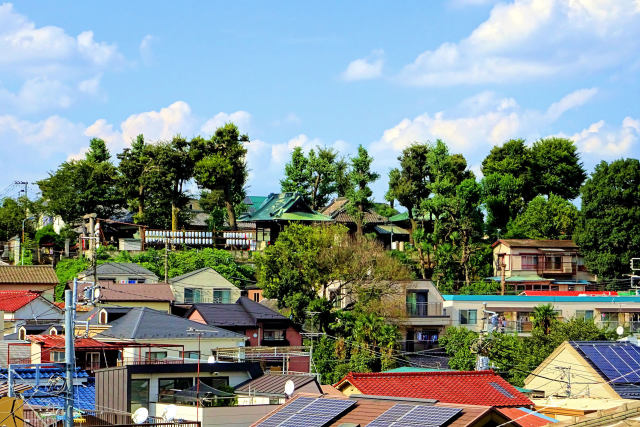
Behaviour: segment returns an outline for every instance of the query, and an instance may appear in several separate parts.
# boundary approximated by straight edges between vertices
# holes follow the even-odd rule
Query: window
[[[149,403],[149,379],[130,379],[131,401],[131,406],[130,411],[133,412],[137,409],[141,407],[148,407]]]
[[[184,359],[192,359],[197,360],[198,358],[198,352],[196,351],[184,351],[182,355]]]
[[[200,379],[201,383],[214,388],[217,388],[221,386],[228,386],[229,384],[229,378],[227,377],[216,376],[214,377],[202,377],[201,375]]]
[[[52,327],[49,332],[50,335],[58,335],[58,332],[56,328]]]
[[[164,379],[159,379],[158,384],[158,401],[161,402],[175,403],[175,392],[187,389],[193,386],[194,383],[193,378],[166,378]]]
[[[163,352],[151,352],[147,353],[147,356],[148,360],[153,361],[158,361],[163,360],[167,358],[167,352],[165,351]]]
[[[90,352],[86,354],[86,369],[91,370],[95,370],[100,368],[100,353],[98,352]]]
[[[594,316],[594,311],[592,310],[576,310],[576,312],[575,316],[577,319],[588,320],[592,320]]]
[[[21,340],[26,340],[26,329],[22,327],[19,330],[18,335],[18,339]]]
[[[100,312],[99,319],[99,323],[102,324],[107,324],[107,312],[103,310],[103,311]]]
[[[524,255],[520,258],[522,263],[521,268],[524,270],[537,270],[538,262],[538,256],[536,255]]]
[[[266,340],[273,341],[280,340],[284,340],[285,338],[285,331],[283,330],[264,330],[263,335],[263,339]]]
[[[50,361],[55,362],[61,362],[59,363],[65,362],[65,352],[63,351],[51,351],[50,354]]]
[[[464,310],[460,310],[460,324],[467,325],[473,325],[477,324],[477,310],[466,309]]]
[[[252,296],[253,296],[253,301],[258,302],[260,301],[260,293],[256,291],[257,292],[254,292]]]
[[[220,289],[216,290],[214,288],[213,293],[213,303],[221,303],[226,304],[230,303],[230,290],[226,289],[224,290]]]
[[[187,303],[197,303],[201,302],[202,298],[202,290],[199,288],[185,288],[184,291],[184,302]]]
[[[127,280],[127,284],[136,284],[145,283],[145,279],[143,278],[128,278]]]
[[[562,270],[562,257],[560,256],[547,256],[545,262],[546,260],[546,270]]]

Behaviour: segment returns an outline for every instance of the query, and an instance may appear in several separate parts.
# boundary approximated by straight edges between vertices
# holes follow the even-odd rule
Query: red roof
[[[527,296],[590,296],[618,296],[617,291],[523,291],[523,294]]]
[[[541,427],[546,425],[552,422],[549,418],[541,414],[536,413],[532,412],[534,411],[528,412],[522,409],[516,408],[497,408],[498,411],[507,417],[512,420],[512,424],[518,425],[524,427]]]
[[[0,290],[0,311],[10,312],[14,312],[28,304],[32,301],[39,297],[40,293],[26,290]]]
[[[65,335],[33,335],[28,337],[32,341],[42,343],[45,348],[64,348],[65,344]],[[75,349],[96,348],[112,347],[116,348],[119,347],[110,344],[98,341],[92,338],[76,338],[74,345]]]
[[[349,373],[334,386],[339,389],[347,382],[356,388],[361,394],[369,395],[431,399],[437,400],[441,402],[501,407],[506,406],[532,406],[533,402],[498,375],[490,371],[453,371],[419,372],[367,373]]]

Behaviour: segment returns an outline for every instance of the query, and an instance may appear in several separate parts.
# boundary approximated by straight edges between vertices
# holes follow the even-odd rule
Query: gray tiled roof
[[[235,392],[258,394],[265,394],[279,396],[284,396],[284,388],[287,381],[290,380],[295,384],[295,390],[309,383],[316,382],[319,393],[321,389],[317,382],[315,376],[307,375],[277,374],[266,374],[258,378],[244,383],[235,389]]]
[[[111,328],[100,334],[96,335],[96,338],[139,339],[160,339],[183,338],[197,338],[188,334],[188,330],[192,328],[207,332],[203,333],[202,338],[242,338],[243,335],[220,328],[205,325],[178,316],[172,315],[145,307],[137,307],[131,309],[127,314],[110,323]]]
[[[127,274],[140,275],[150,275],[155,276],[155,273],[135,263],[106,262],[108,263],[102,263],[97,266],[97,271],[99,275],[108,275],[112,274],[117,275]],[[84,275],[89,275],[93,274],[93,269],[91,268],[81,273]]]
[[[194,311],[198,311],[202,317],[209,325],[241,327],[256,326],[258,321],[271,320],[289,321],[289,319],[281,314],[273,310],[246,297],[240,297],[235,304],[198,303],[193,305],[187,316]]]

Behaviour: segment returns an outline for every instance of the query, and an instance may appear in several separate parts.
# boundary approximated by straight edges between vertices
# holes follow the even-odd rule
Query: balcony
[[[147,364],[155,365],[178,364],[183,364],[192,361],[193,363],[197,362],[197,359],[192,359],[184,358],[186,359],[179,358],[171,359],[167,358],[163,359],[134,358],[133,358],[125,358],[117,361],[117,366],[136,365],[149,365]]]
[[[284,346],[288,346],[290,345],[289,341],[285,338],[277,339],[273,338],[271,339],[267,338],[263,338],[265,339],[262,339],[260,345],[262,346],[275,347]]]
[[[420,318],[429,317],[441,317],[446,316],[444,313],[441,302],[406,302],[406,311],[407,317],[415,318],[416,317]]]
[[[640,321],[596,321],[595,323],[600,327],[605,329],[614,330],[618,328],[616,327],[623,326],[624,330],[631,333],[635,333],[640,332]]]

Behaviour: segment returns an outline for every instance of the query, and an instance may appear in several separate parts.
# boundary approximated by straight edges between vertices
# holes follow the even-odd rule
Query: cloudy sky
[[[178,132],[187,137],[210,134],[218,125],[234,120],[249,136],[250,195],[278,191],[283,167],[293,147],[333,146],[347,155],[362,143],[375,158],[375,167],[385,178],[400,151],[413,141],[445,140],[454,152],[462,152],[475,172],[491,147],[517,136],[532,142],[549,134],[574,138],[589,172],[598,161],[640,155],[640,0],[524,0],[518,1],[452,0],[448,1],[288,2],[25,2],[0,4],[0,191],[16,180],[34,181],[44,177],[62,161],[83,155],[92,136],[105,139],[114,154],[141,132],[151,141],[167,139]],[[376,184],[376,196],[383,195],[386,178]]]

